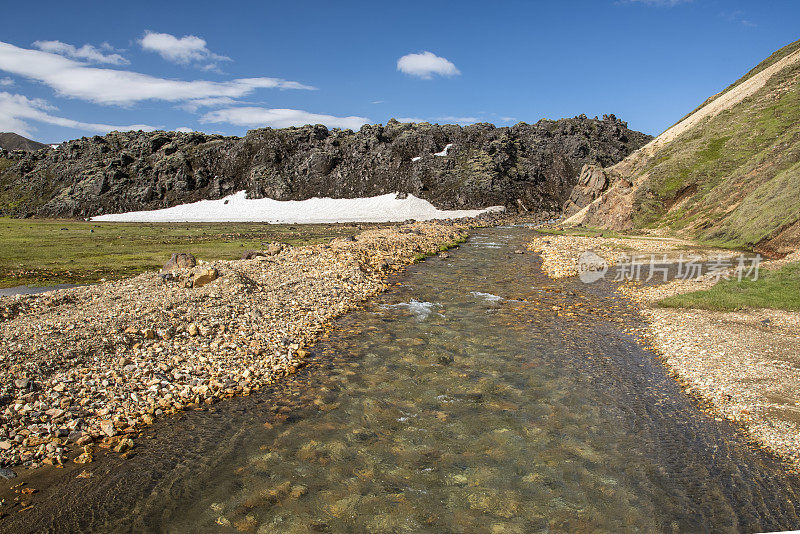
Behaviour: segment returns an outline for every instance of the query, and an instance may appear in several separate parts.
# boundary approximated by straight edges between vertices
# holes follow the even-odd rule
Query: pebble
[[[110,437],[116,435],[116,430],[113,421],[108,420],[104,420],[99,422],[99,424],[101,431]]]

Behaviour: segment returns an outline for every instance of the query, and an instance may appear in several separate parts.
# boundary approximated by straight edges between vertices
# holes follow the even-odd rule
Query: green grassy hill
[[[765,70],[785,59],[788,64],[768,78],[762,87],[742,100],[688,128],[672,139],[643,149],[609,170],[613,184],[603,197],[582,214],[582,222],[600,226],[647,230],[684,236],[723,246],[759,248],[780,254],[796,249],[799,241],[800,201],[800,56],[800,40],[778,51],[725,90],[707,101],[693,113],[714,102],[720,103],[735,95],[744,83],[754,77],[766,77]]]

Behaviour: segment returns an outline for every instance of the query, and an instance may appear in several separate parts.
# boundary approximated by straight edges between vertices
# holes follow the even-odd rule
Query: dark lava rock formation
[[[442,209],[473,208],[502,205],[512,209],[557,211],[567,199],[583,164],[612,165],[648,141],[650,136],[628,129],[626,123],[611,115],[600,120],[581,117],[498,128],[486,123],[467,126],[400,123],[392,119],[387,125],[365,125],[357,132],[327,128],[320,125],[296,128],[251,130],[242,138],[196,133],[160,132],[118,132],[63,143],[59,148],[29,153],[0,153],[0,214],[13,216],[76,217],[167,207],[203,199],[216,199],[244,189],[252,199],[267,197],[282,200],[299,200],[315,197],[354,198],[395,192],[415,194]]]

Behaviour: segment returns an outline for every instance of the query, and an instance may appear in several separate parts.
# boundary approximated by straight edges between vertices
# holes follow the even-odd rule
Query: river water
[[[681,391],[657,359],[637,342],[638,319],[605,283],[553,282],[542,275],[535,254],[514,254],[531,235],[526,227],[481,230],[444,261],[434,257],[409,269],[396,286],[367,308],[339,319],[335,332],[316,347],[310,365],[272,390],[186,414],[156,427],[131,460],[112,458],[88,466],[93,478],[64,477],[50,489],[49,507],[0,526],[36,530],[182,532],[750,532],[799,528],[800,483],[767,454],[753,449],[733,426],[698,409]]]

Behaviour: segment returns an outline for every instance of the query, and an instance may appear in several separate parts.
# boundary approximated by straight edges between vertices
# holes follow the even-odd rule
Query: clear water
[[[227,402],[159,427],[152,440],[142,440],[137,458],[94,465],[95,477],[56,485],[59,497],[53,510],[26,524],[33,528],[99,531],[236,532],[748,532],[797,528],[798,481],[765,454],[751,449],[733,427],[698,410],[667,375],[659,362],[626,332],[638,322],[607,286],[550,281],[541,275],[535,254],[513,255],[531,234],[529,229],[505,228],[483,231],[444,261],[434,258],[412,268],[399,285],[372,306],[341,319],[335,334],[317,347],[311,365],[274,390]]]

